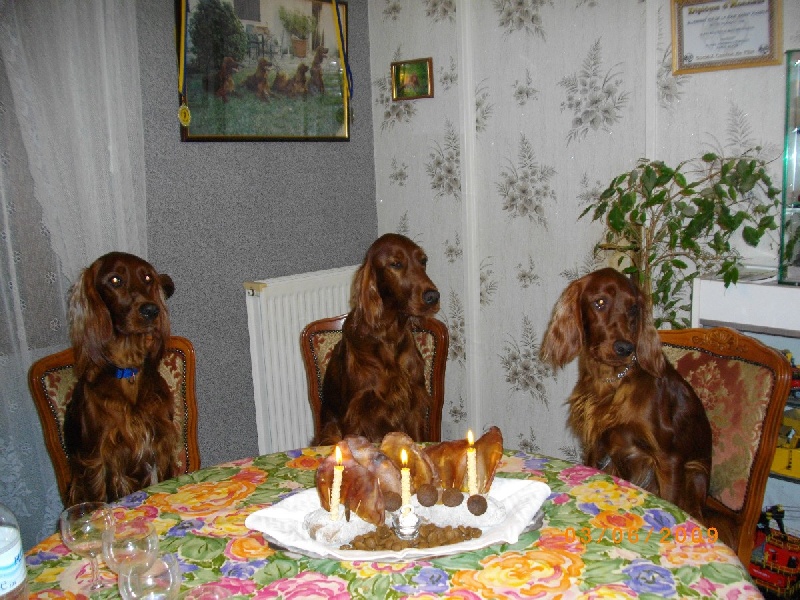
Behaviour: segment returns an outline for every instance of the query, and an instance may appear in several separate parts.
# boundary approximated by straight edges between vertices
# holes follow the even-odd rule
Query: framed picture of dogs
[[[178,117],[182,141],[348,141],[350,133],[350,101],[351,89],[347,59],[347,4],[338,0],[176,0],[179,103]]]
[[[396,101],[424,98],[430,98],[434,97],[432,58],[421,58],[412,60],[393,62],[391,66],[392,99]]]
[[[741,0],[737,2],[718,0],[671,0],[673,73],[678,74],[736,68],[782,64],[782,13],[781,0]]]

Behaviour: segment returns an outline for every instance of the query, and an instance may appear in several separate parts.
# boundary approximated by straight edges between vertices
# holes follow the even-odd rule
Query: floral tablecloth
[[[153,520],[159,533],[162,553],[176,553],[183,573],[182,598],[240,597],[297,599],[320,598],[456,598],[464,600],[482,598],[719,598],[734,599],[762,597],[733,551],[715,539],[714,531],[700,527],[674,506],[631,485],[590,468],[547,457],[506,450],[497,476],[538,480],[547,483],[553,492],[544,505],[543,527],[521,535],[517,543],[497,545],[467,553],[403,563],[351,562],[311,558],[270,547],[259,532],[246,529],[245,517],[301,489],[313,487],[316,467],[331,449],[323,447],[271,454],[205,468],[133,494],[115,504],[115,511],[127,511]],[[27,557],[31,598],[84,597],[89,576],[88,562],[68,552],[57,533],[30,550]],[[100,578],[108,585],[91,598],[119,598],[115,575],[103,565]]]

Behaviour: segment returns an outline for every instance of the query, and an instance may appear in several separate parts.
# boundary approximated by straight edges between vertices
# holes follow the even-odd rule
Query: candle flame
[[[468,443],[470,447],[473,446],[474,442],[474,438],[471,429],[469,429],[467,435],[467,437]]]
[[[342,463],[342,453],[340,447],[337,445],[335,449],[335,456],[337,465],[341,465]]]
[[[408,456],[407,452],[405,448],[404,447],[401,451],[401,462],[404,468],[407,464],[408,460]]]

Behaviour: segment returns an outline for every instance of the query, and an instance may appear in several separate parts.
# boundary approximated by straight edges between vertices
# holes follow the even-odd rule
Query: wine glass
[[[97,556],[102,553],[102,537],[104,532],[113,526],[113,515],[109,506],[102,502],[84,502],[72,506],[64,510],[60,516],[60,527],[63,543],[73,552],[90,560],[91,578],[90,590],[92,591],[102,588],[103,584],[99,581],[98,571]]]
[[[103,555],[106,565],[114,572],[118,574],[131,569],[134,565],[141,564],[147,567],[151,566],[158,556],[159,546],[158,535],[152,522],[141,517],[127,520],[115,518],[112,526],[104,532],[102,537],[103,547]]]
[[[120,594],[124,600],[169,600],[177,598],[180,589],[182,578],[180,567],[174,554],[165,554],[159,557],[148,567],[141,563],[133,565],[131,569],[119,572],[118,585]]]

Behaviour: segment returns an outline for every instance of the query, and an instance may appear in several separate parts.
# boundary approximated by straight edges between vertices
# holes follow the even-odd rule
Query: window
[[[260,13],[260,0],[234,0],[234,7],[236,15],[242,20],[247,20],[261,22]]]

